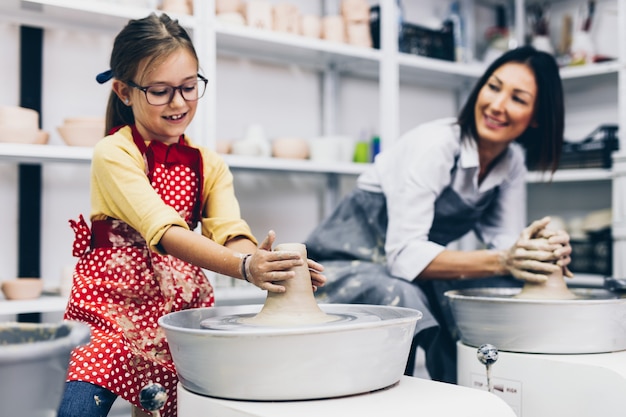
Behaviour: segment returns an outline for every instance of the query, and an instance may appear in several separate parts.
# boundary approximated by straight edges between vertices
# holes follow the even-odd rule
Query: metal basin
[[[325,313],[341,315],[344,319],[329,323],[294,327],[242,326],[224,326],[220,329],[202,328],[201,323],[213,318],[254,315],[261,311],[262,305],[202,308],[171,313],[160,318],[159,323],[165,332],[181,384],[188,390],[203,395],[229,399],[270,401],[316,399],[349,395],[381,389],[399,381],[404,372],[416,323],[423,315],[414,309],[380,306],[331,304],[319,306]]]
[[[622,298],[608,291],[596,289],[572,289],[578,298],[570,300],[539,300],[511,298],[521,289],[507,288],[486,288],[482,289],[455,290],[446,292],[463,343],[477,347],[486,343],[492,344],[500,350],[513,352],[559,354],[578,354],[612,352],[626,350],[626,298]]]

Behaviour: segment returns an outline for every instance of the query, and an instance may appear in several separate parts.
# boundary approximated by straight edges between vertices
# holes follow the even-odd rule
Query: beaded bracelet
[[[240,270],[241,274],[245,281],[250,282],[249,278],[250,274],[249,267],[245,264],[247,264],[247,260],[253,255],[251,254],[247,254],[242,257],[242,260]]]

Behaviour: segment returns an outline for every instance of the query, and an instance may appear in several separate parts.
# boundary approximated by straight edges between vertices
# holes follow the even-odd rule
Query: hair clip
[[[101,84],[102,84],[108,81],[113,78],[113,73],[111,69],[110,69],[98,74],[96,77],[96,81]]]

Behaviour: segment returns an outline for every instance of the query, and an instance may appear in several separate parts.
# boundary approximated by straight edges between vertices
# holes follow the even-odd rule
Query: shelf
[[[221,155],[232,170],[245,170],[287,173],[288,172],[322,174],[355,175],[360,175],[370,164],[346,163],[328,163],[305,160],[238,156],[232,155]],[[60,145],[36,145],[0,143],[0,162],[4,161],[16,163],[90,163],[93,151],[92,147],[76,147]]]
[[[45,313],[55,312],[56,313],[65,311],[68,298],[57,295],[43,295],[37,299],[27,300],[6,300],[0,294],[0,315],[13,315],[17,314],[38,312]],[[266,297],[266,292],[256,287],[250,286],[251,287],[216,288],[215,293],[216,303],[220,305],[251,304],[263,304]]]
[[[398,53],[398,60],[400,75],[400,81],[413,84],[434,85],[449,88],[464,88],[468,86],[472,86],[482,74],[486,68],[482,63],[460,64],[455,62],[431,58],[415,55],[403,53]]]
[[[92,147],[75,147],[60,145],[41,145],[19,144],[0,143],[0,161],[5,161],[19,163],[45,163],[49,162],[66,163],[90,163],[93,151]]]
[[[223,155],[223,157],[232,170],[245,170],[275,172],[315,173],[322,174],[359,175],[371,164],[353,163],[328,163],[305,160],[288,159],[261,157],[249,157],[230,155]]]
[[[545,173],[533,171],[528,173],[527,178],[527,183],[537,183],[560,182],[575,182],[598,181],[606,181],[612,179],[612,173],[610,169],[597,169],[590,168],[586,169],[561,169],[556,171],[552,178],[549,173]]]
[[[0,19],[13,23],[17,22],[45,28],[78,28],[82,30],[94,30],[117,31],[126,24],[128,20],[142,18],[153,12],[159,13],[159,11],[144,7],[125,5],[123,3],[103,0],[3,0],[0,6]],[[186,29],[193,29],[196,25],[196,20],[193,16],[181,15],[173,15]]]
[[[16,314],[40,312],[42,313],[51,312],[64,312],[67,302],[67,298],[59,296],[51,296],[45,295],[36,299],[28,300],[6,300],[0,296],[0,315],[12,315]]]
[[[560,72],[564,87],[566,91],[571,92],[577,90],[581,90],[588,89],[592,83],[598,82],[604,80],[617,83],[618,74],[620,67],[620,62],[614,61],[577,66],[566,67],[562,68]]]
[[[383,54],[378,50],[296,35],[255,28],[225,24],[218,21],[215,25],[217,49],[218,54],[224,56],[232,56],[283,65],[297,65],[321,71],[328,68],[332,68],[340,72],[374,78],[378,77],[379,64]]]

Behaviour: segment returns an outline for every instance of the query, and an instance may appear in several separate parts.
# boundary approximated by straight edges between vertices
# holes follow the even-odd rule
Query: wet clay
[[[261,310],[256,316],[240,320],[244,323],[260,325],[277,326],[284,326],[310,324],[324,323],[338,320],[337,316],[325,314],[319,307],[314,297],[310,273],[306,264],[292,269],[296,274],[294,278],[276,283],[285,287],[286,291],[281,293],[268,292],[265,302]],[[299,252],[303,260],[307,260],[307,253],[305,245],[298,243],[286,243],[276,246],[275,251],[290,251]]]
[[[557,300],[562,299],[564,300],[577,298],[575,294],[569,290],[565,281],[561,268],[559,271],[549,275],[547,280],[543,283],[534,283],[526,282],[520,293],[515,296],[515,298],[530,299],[542,299]]]

